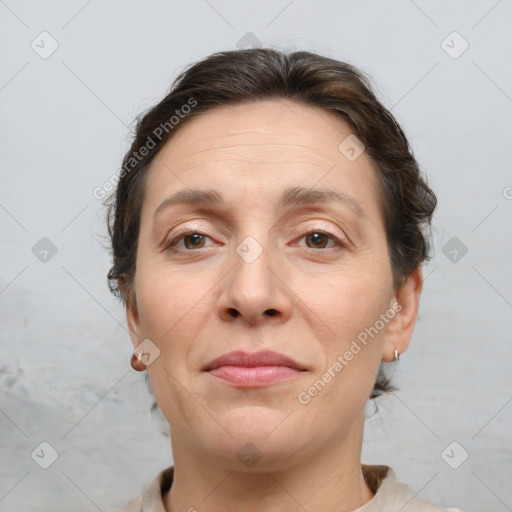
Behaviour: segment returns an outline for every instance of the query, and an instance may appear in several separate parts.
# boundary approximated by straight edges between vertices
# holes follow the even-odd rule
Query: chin
[[[292,418],[289,411],[278,410],[260,406],[245,406],[227,411],[222,414],[213,415],[225,429],[218,428],[215,435],[200,435],[204,439],[208,439],[210,449],[221,450],[217,454],[222,458],[225,454],[227,460],[233,462],[235,457],[236,466],[240,462],[243,462],[239,469],[252,469],[257,467],[257,471],[262,471],[262,465],[282,466],[281,462],[286,460],[299,450],[301,442],[299,437],[300,427],[296,422],[297,418]],[[257,464],[243,464],[244,459],[260,459]],[[213,444],[212,437],[216,437]]]
[[[259,405],[251,406],[244,406],[230,409],[219,415],[221,422],[225,427],[233,436],[238,437],[244,436],[254,439],[268,439],[272,436],[277,436],[277,426],[287,426],[282,423],[289,423],[287,417],[290,411],[283,408],[277,409]],[[283,432],[290,429],[283,428]]]
[[[292,466],[297,455],[301,453],[299,440],[294,438],[292,432],[286,432],[284,436],[274,436],[254,438],[252,435],[245,435],[241,432],[228,442],[228,446],[223,446],[219,445],[215,448],[222,450],[212,455],[224,460],[224,468],[234,471],[253,473],[257,473],[281,471],[286,469]]]

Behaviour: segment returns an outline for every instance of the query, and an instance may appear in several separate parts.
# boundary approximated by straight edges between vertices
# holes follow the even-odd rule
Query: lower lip
[[[222,366],[209,371],[210,374],[229,383],[242,387],[259,387],[290,379],[302,373],[301,371],[293,368],[281,366],[239,367],[241,366]]]

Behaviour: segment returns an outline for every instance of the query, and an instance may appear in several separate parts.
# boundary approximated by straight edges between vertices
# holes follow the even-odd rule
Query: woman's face
[[[169,422],[175,453],[187,449],[227,468],[241,467],[243,453],[260,457],[259,467],[282,467],[307,458],[323,447],[335,446],[360,432],[367,403],[382,359],[391,360],[396,344],[401,353],[408,342],[397,324],[400,315],[395,296],[377,180],[369,158],[349,141],[339,146],[351,132],[349,125],[329,112],[285,100],[273,100],[217,108],[197,117],[179,129],[154,161],[149,171],[142,211],[135,277],[136,307],[128,306],[128,319],[134,347],[147,338],[161,351],[148,368],[157,402]],[[210,361],[235,351],[250,353],[270,350],[296,361],[294,368],[285,367],[277,360],[252,361],[261,368],[239,368],[248,362],[230,361],[213,371]],[[204,191],[209,193],[190,203],[193,191]]]

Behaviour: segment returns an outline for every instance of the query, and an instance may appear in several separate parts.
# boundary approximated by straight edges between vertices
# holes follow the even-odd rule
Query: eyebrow
[[[367,215],[361,206],[354,198],[347,194],[329,189],[310,189],[303,187],[294,187],[285,190],[275,205],[275,209],[281,209],[298,205],[327,203],[339,202],[349,207],[360,218],[367,219]],[[189,189],[180,191],[163,201],[155,211],[155,216],[164,209],[172,205],[183,204],[193,205],[201,203],[209,207],[213,207],[224,203],[224,199],[220,193],[213,189],[207,189],[203,190],[195,189]]]

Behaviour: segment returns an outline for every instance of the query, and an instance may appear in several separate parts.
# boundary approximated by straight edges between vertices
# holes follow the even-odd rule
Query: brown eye
[[[188,249],[192,249],[203,248],[204,246],[204,242],[205,236],[201,234],[197,233],[191,233],[193,234],[188,234],[182,237],[184,242],[185,247]],[[187,240],[190,241],[190,246],[188,243],[187,245]]]
[[[302,234],[301,240],[305,240],[305,247],[309,249],[315,250],[319,250],[330,249],[336,247],[345,247],[345,244],[338,238],[330,232],[321,228],[311,229],[307,231]],[[330,241],[332,241],[332,245],[328,245]]]
[[[326,248],[326,244],[328,244],[328,240],[329,238],[326,234],[319,232],[315,232],[311,234],[306,236],[306,240],[311,240],[312,246],[308,244],[307,244],[309,248],[317,249],[320,248]]]
[[[206,239],[211,239],[206,235],[197,231],[192,231],[191,230],[178,233],[166,243],[164,249],[167,250],[172,250],[184,252],[190,252],[208,247],[205,243]]]

